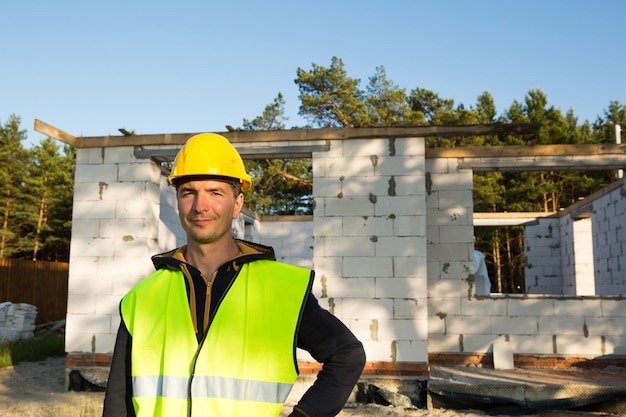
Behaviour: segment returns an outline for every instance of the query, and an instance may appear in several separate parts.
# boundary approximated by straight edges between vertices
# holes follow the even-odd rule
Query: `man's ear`
[[[233,210],[233,219],[237,218],[240,212],[243,207],[244,200],[244,196],[243,193],[239,193],[235,198],[235,204]]]

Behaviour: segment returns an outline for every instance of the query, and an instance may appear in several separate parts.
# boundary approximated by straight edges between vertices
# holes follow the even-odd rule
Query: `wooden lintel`
[[[399,127],[348,128],[294,129],[290,130],[213,132],[223,135],[233,143],[262,142],[337,140],[387,138],[438,137],[494,135],[536,135],[539,130],[539,124],[486,124],[483,125],[427,126]],[[187,139],[197,133],[179,133],[177,134],[149,134],[145,135],[84,137],[76,138],[76,147],[148,146],[153,145],[183,145]]]
[[[50,137],[61,141],[69,145],[76,147],[77,145],[77,138],[74,136],[37,119],[35,119],[34,124],[34,130]]]
[[[480,125],[421,126],[399,127],[338,128],[304,129],[261,131],[238,131],[221,133],[232,142],[250,142],[252,137],[257,141],[272,141],[335,140],[390,138],[435,137],[443,137],[464,136],[469,137],[485,135],[501,135],[505,134],[516,135],[536,135],[539,131],[540,124],[484,124]]]
[[[607,155],[611,154],[622,155],[626,155],[626,144],[550,144],[552,145],[504,146],[462,147],[448,148],[426,148],[426,158],[487,158],[491,157],[498,158],[523,157],[536,156],[548,156],[597,155]]]
[[[271,147],[246,147],[237,149],[243,160],[250,159],[263,159],[267,158],[272,159],[301,158],[310,158],[313,152],[326,152],[330,149],[330,145],[328,144],[299,146]],[[173,161],[179,150],[175,148],[165,149],[146,149],[142,147],[135,147],[134,156],[139,159],[152,158],[161,162],[168,161]]]
[[[84,137],[78,138],[77,145],[78,148],[109,147],[136,146],[175,145],[184,145],[186,141],[197,133],[184,133],[180,134],[154,134],[142,135],[122,136]]]

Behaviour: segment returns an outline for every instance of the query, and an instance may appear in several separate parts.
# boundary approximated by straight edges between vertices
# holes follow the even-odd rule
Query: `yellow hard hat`
[[[169,185],[174,186],[179,178],[191,176],[212,176],[233,178],[240,180],[242,193],[248,190],[252,184],[250,175],[246,171],[242,158],[230,142],[223,136],[211,133],[202,133],[189,138],[186,143],[176,156],[171,172],[167,179]]]

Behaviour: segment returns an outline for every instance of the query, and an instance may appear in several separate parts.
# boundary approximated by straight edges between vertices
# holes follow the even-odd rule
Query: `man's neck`
[[[190,241],[187,246],[187,252],[185,258],[187,262],[192,265],[200,271],[209,279],[220,266],[236,257],[240,252],[239,248],[233,238],[224,240],[224,242],[219,242],[208,244],[192,244]]]

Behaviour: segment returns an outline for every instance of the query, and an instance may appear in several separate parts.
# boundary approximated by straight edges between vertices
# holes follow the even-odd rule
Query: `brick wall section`
[[[66,355],[66,366],[71,369],[78,369],[92,367],[110,367],[112,360],[112,354],[88,353],[70,353]]]
[[[387,361],[385,362],[367,362],[362,373],[363,377],[381,377],[413,379],[427,379],[430,374],[428,363],[420,362],[415,363],[411,362],[393,362]],[[316,362],[299,362],[298,367],[300,372],[300,376],[304,378],[315,375],[322,369],[322,365]]]
[[[436,354],[429,354],[429,363],[389,362],[367,362],[362,373],[363,377],[384,377],[412,379],[427,379],[430,375],[430,365],[445,366],[470,366],[493,367],[493,357],[489,354]],[[514,355],[514,366],[521,368],[574,368],[601,369],[615,367],[626,368],[626,356],[596,358],[592,359],[584,357],[562,357],[548,356]],[[66,366],[71,369],[77,369],[94,367],[110,368],[112,354],[75,353],[66,355]],[[316,375],[321,369],[322,365],[316,362],[300,361],[298,365],[301,377],[305,378]]]
[[[365,376],[409,377],[414,378],[424,378],[429,376],[429,371],[428,364],[424,363],[410,363],[406,362],[394,363],[388,361],[386,362],[367,362],[363,372]],[[66,356],[66,366],[71,369],[79,369],[89,367],[110,367],[112,359],[112,354],[73,353]],[[301,377],[306,377],[317,374],[322,369],[322,364],[315,362],[301,361],[297,363]]]

